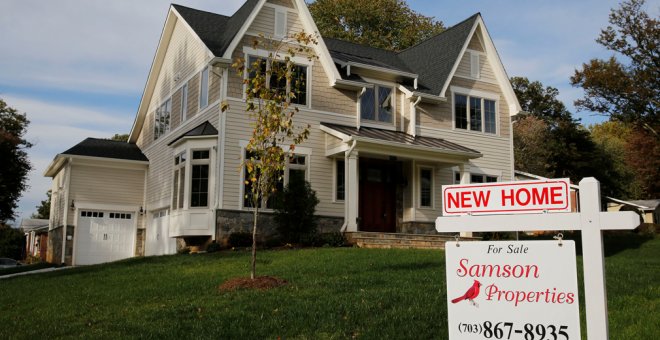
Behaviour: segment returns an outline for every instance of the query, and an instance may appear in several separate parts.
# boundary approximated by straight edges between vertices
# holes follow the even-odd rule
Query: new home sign
[[[450,339],[480,339],[563,340],[580,339],[580,328],[575,247],[574,241],[554,241],[446,242],[447,303]]]

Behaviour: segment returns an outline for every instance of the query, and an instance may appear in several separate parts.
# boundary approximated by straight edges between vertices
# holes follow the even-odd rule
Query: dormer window
[[[360,105],[361,119],[367,121],[371,121],[379,123],[393,123],[393,100],[392,96],[393,90],[391,87],[376,85],[372,88],[367,88],[360,98]]]

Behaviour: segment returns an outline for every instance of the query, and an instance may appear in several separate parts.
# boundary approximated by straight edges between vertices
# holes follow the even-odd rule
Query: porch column
[[[466,163],[465,163],[460,165],[459,164],[460,178],[460,184],[471,184],[470,165]],[[470,232],[461,232],[460,235],[462,237],[472,237],[474,233]]]
[[[346,229],[347,232],[354,232],[358,231],[357,225],[358,211],[359,184],[358,177],[358,161],[359,159],[357,151],[353,150],[352,152],[346,154],[345,169],[345,212],[347,228]]]

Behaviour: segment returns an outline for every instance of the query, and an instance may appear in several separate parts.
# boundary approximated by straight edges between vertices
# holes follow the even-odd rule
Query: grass
[[[39,262],[39,263],[24,265],[17,266],[9,268],[4,268],[0,269],[0,276],[19,273],[31,271],[35,270],[49,268],[57,266],[46,262]]]
[[[218,292],[217,286],[227,279],[249,274],[249,253],[243,251],[193,255],[179,255],[131,259],[111,264],[85,267],[0,280],[0,339],[29,338],[192,338],[237,339],[330,339],[360,338],[371,339],[447,339],[444,252],[428,250],[376,250],[348,248],[321,248],[300,250],[264,251],[258,253],[258,274],[286,278],[291,285],[267,291]],[[660,239],[654,239],[606,258],[610,337],[614,339],[651,339],[660,337],[658,322],[660,295]],[[581,292],[581,307],[585,303]]]

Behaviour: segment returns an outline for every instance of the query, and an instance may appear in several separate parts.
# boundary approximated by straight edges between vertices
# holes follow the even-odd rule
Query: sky
[[[36,211],[36,207],[45,197],[52,180],[43,176],[43,172],[55,156],[88,137],[108,138],[117,133],[129,133],[133,122],[170,3],[166,0],[1,0],[0,8],[0,96],[8,105],[26,113],[30,122],[26,138],[35,145],[27,151],[34,168],[29,175],[29,187],[19,202],[16,225]],[[524,76],[560,90],[559,97],[585,125],[600,122],[607,118],[587,112],[577,112],[571,103],[582,95],[582,90],[570,86],[569,78],[581,64],[593,58],[606,58],[613,54],[594,42],[601,29],[606,27],[610,9],[619,6],[616,0],[564,0],[542,1],[506,0],[495,1],[477,0],[448,1],[407,0],[413,10],[441,21],[447,26],[457,23],[477,12],[481,13],[509,76]],[[178,4],[230,16],[239,8],[244,0],[178,0]],[[657,17],[660,10],[660,0],[647,0],[647,12]]]

